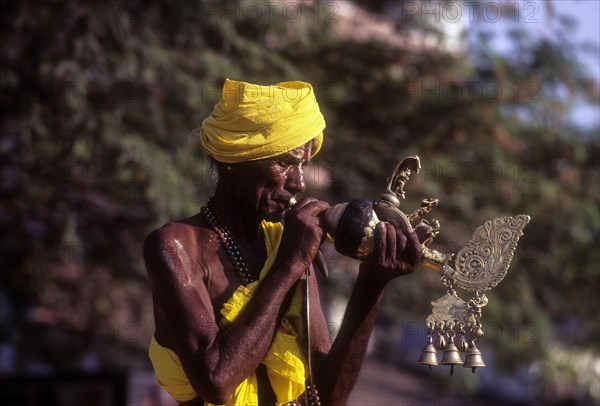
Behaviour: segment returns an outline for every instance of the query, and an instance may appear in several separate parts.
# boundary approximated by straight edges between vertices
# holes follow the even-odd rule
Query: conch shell
[[[374,230],[376,225],[380,220],[373,208],[373,201],[365,199],[356,199],[349,202],[338,204],[328,209],[324,216],[325,229],[329,237],[334,243],[336,250],[342,254],[356,259],[363,260],[367,258],[374,248]]]
[[[366,260],[374,249],[374,228],[381,221],[385,221],[403,229],[412,228],[411,221],[427,213],[437,205],[437,199],[425,199],[421,207],[408,216],[400,210],[400,198],[404,198],[404,186],[412,172],[418,173],[420,169],[420,162],[418,156],[414,156],[403,159],[396,168],[392,176],[388,180],[388,186],[386,191],[379,200],[357,199],[335,205],[327,210],[324,215],[324,226],[328,236],[334,243],[336,250],[343,255],[360,260]],[[439,231],[439,223],[433,222],[437,227],[428,227],[429,222],[423,221],[414,228],[423,233],[422,243],[424,247],[422,253],[422,264],[439,271],[452,258],[454,254],[446,254],[427,248]]]

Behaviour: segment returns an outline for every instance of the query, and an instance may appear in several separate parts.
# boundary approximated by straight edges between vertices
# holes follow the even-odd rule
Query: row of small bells
[[[466,368],[470,368],[474,374],[477,368],[485,367],[480,350],[476,347],[474,338],[468,344],[463,332],[459,332],[459,347],[454,342],[454,334],[448,334],[448,332],[440,334],[441,330],[435,329],[435,331],[428,332],[428,344],[423,349],[417,364],[428,365],[431,371],[431,366],[444,365],[449,365],[451,368],[451,376],[453,373],[455,365],[461,365]],[[438,364],[438,350],[444,350],[442,360]],[[466,352],[464,363],[459,352]],[[434,345],[432,336],[437,332],[437,337],[435,345]],[[449,340],[447,344],[443,336],[444,334],[449,336]],[[478,331],[477,336],[483,333]],[[450,333],[455,333],[451,329]]]

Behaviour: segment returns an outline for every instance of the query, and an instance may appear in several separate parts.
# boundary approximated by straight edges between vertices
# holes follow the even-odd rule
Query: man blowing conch
[[[330,343],[327,327],[320,304],[315,273],[307,272],[319,250],[324,234],[321,214],[330,207],[328,203],[306,196],[288,209],[295,196],[307,191],[302,168],[321,148],[325,123],[310,84],[302,82],[285,82],[269,87],[226,79],[221,99],[202,126],[201,144],[214,161],[219,176],[214,195],[197,215],[169,223],[151,233],[145,241],[144,257],[152,288],[156,329],[149,352],[159,384],[182,405],[299,405],[303,404],[344,405],[358,377],[385,285],[394,278],[414,272],[419,262],[421,246],[413,229],[399,229],[383,221],[375,229],[375,252],[362,264],[341,327],[334,342]],[[310,332],[306,327],[305,301],[306,278],[308,278]],[[308,371],[310,352],[312,371]]]

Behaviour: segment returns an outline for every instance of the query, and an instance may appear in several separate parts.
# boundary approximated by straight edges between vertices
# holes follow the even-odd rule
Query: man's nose
[[[288,191],[294,194],[302,193],[306,190],[306,186],[304,178],[304,171],[301,165],[296,165],[290,168],[286,182],[286,187]]]

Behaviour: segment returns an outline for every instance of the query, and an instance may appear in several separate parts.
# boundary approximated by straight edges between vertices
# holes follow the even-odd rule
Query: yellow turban
[[[273,86],[263,86],[226,79],[219,103],[215,106],[211,115],[202,122],[201,143],[208,153],[218,161],[226,163],[235,163],[274,157],[299,147],[310,141],[315,139],[312,151],[313,156],[321,149],[325,122],[315,98],[312,87],[309,83],[296,81],[279,83]]]

